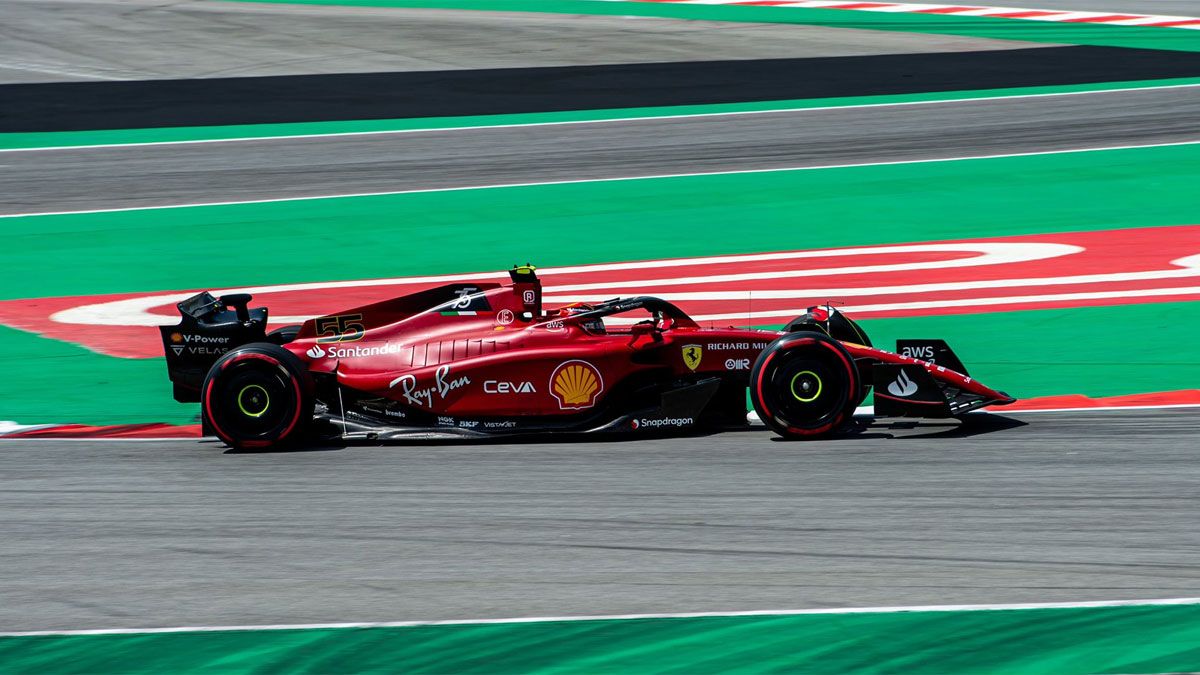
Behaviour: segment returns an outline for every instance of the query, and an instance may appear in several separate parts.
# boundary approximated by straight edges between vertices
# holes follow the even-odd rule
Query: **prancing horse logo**
[[[682,346],[682,354],[685,365],[694,372],[699,366],[702,359],[702,346],[695,344],[690,344]]]

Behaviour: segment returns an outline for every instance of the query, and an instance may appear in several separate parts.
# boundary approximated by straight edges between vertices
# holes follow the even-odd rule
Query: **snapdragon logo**
[[[694,418],[689,417],[687,418],[677,418],[641,419],[642,420],[634,419],[632,422],[632,429],[650,429],[667,427],[676,428],[694,425]]]

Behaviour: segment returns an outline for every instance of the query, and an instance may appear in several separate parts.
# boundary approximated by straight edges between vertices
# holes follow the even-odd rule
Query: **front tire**
[[[751,369],[750,386],[751,401],[760,419],[782,437],[790,439],[813,439],[830,435],[852,418],[862,385],[852,357],[840,343],[821,333],[797,332],[780,337],[765,348]]]
[[[290,352],[280,346],[268,343],[254,343],[230,350],[212,366],[201,388],[202,412],[208,427],[226,444],[236,449],[272,449],[294,443],[303,437],[312,418],[314,405],[312,381],[303,363]]]

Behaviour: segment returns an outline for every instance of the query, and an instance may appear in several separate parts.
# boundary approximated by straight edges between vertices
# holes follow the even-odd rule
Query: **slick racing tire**
[[[209,371],[201,388],[202,414],[207,427],[230,447],[243,450],[256,449],[261,450],[283,447],[302,439],[313,416],[314,402],[312,380],[302,362],[290,352],[280,346],[268,343],[253,343],[232,350],[220,358]]]
[[[750,382],[751,401],[760,419],[782,437],[790,439],[814,439],[829,435],[845,424],[853,415],[859,396],[861,385],[859,374],[851,356],[839,342],[820,333],[798,332],[785,335],[769,344],[759,356],[751,371]]]

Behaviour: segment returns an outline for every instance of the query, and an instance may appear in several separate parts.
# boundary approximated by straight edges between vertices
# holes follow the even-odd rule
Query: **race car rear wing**
[[[199,402],[202,382],[213,363],[232,348],[245,344],[264,340],[268,313],[266,308],[249,308],[250,294],[233,294],[216,297],[207,292],[202,292],[177,304],[182,320],[175,326],[160,326],[169,377],[173,384],[173,397],[180,402]]]

